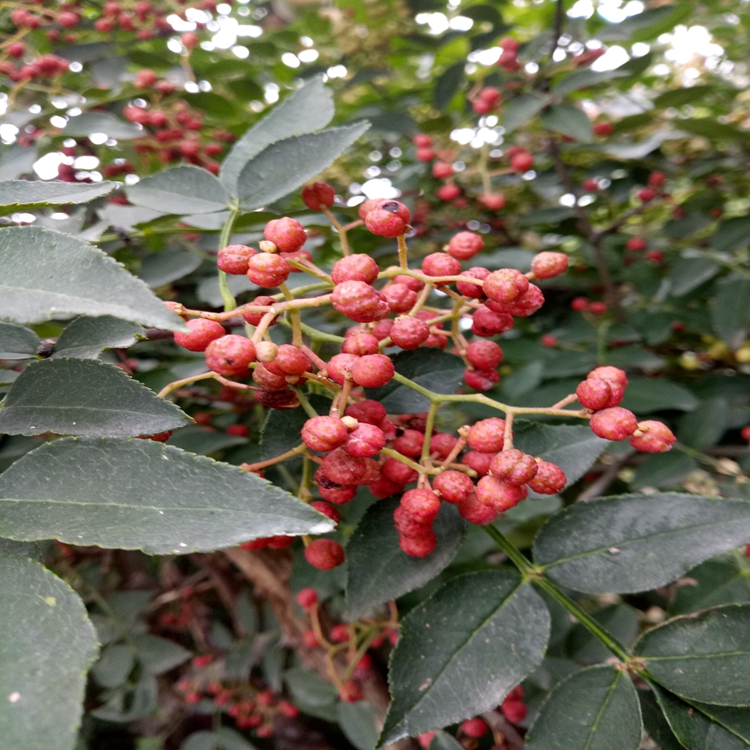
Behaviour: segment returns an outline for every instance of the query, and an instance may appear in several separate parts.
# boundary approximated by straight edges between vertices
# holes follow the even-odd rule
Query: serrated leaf
[[[461,61],[451,66],[447,69],[437,78],[433,92],[433,101],[436,109],[441,110],[446,109],[458,92],[465,79],[465,62]]]
[[[0,476],[0,536],[26,541],[55,538],[75,544],[142,550],[152,554],[181,554],[225,548],[250,539],[278,535],[320,534],[332,530],[333,523],[288,493],[259,477],[234,467],[148,440],[66,438],[49,443],[25,455]]]
[[[442,394],[453,394],[463,379],[465,365],[460,358],[436,348],[430,348],[419,350],[400,352],[391,358],[398,373],[429,389]],[[368,397],[380,401],[389,412],[402,414],[425,412],[429,407],[429,399],[411,388],[394,380],[387,385],[380,388],[367,390]]]
[[[642,724],[637,692],[630,677],[611,666],[600,666],[582,670],[560,683],[545,702],[526,739],[525,750],[638,750],[641,744]]]
[[[750,279],[734,278],[725,281],[719,285],[717,294],[711,308],[712,325],[718,336],[732,349],[739,348],[747,335],[750,322],[750,306],[747,302],[750,291]]]
[[[699,406],[700,401],[694,394],[683,386],[668,380],[660,378],[647,379],[643,378],[631,378],[625,393],[625,397],[622,402],[622,406],[639,414],[647,414],[657,411],[673,409],[683,411],[691,411]]]
[[[58,232],[35,227],[11,227],[0,232],[0,316],[25,324],[45,321],[55,316],[69,316],[80,314],[96,316],[107,315],[169,330],[187,330],[184,322],[151,293],[143,283],[124,270],[122,266],[88,243]]]
[[[142,129],[133,124],[106,113],[88,112],[69,119],[62,132],[67,137],[87,137],[95,133],[102,133],[113,139],[122,140],[127,140],[140,137],[144,134]]]
[[[750,706],[750,682],[746,679],[750,664],[750,605],[726,605],[688,616],[679,616],[646,632],[635,645],[634,651],[644,662],[651,677],[669,690],[684,698],[705,703],[733,706]]]
[[[181,215],[207,213],[226,210],[230,201],[230,195],[220,181],[212,174],[206,170],[196,166],[187,165],[166,170],[144,178],[135,184],[126,188],[127,197],[134,204],[150,208],[158,207],[159,211]]]
[[[111,316],[104,316],[96,317],[82,316],[72,321],[61,334],[56,343],[52,359],[63,357],[81,359],[97,359],[104,349],[115,348],[126,348],[134,344],[140,338],[145,338],[145,333],[142,327],[136,323],[119,319]]]
[[[584,112],[576,107],[565,104],[559,104],[550,107],[542,112],[541,117],[542,124],[548,129],[568,136],[582,143],[589,143],[593,141],[593,137],[590,120]]]
[[[316,76],[273,108],[268,114],[245,133],[233,146],[222,165],[219,178],[233,196],[237,194],[237,183],[240,173],[248,162],[271,144],[287,138],[317,131],[325,127],[331,120],[334,114],[332,91],[324,86],[323,76]]]
[[[173,641],[148,634],[142,634],[133,638],[136,649],[136,655],[138,659],[148,673],[158,675],[168,671],[181,664],[191,657],[192,653]]]
[[[0,411],[0,433],[34,435],[50,432],[61,435],[114,436],[133,436],[154,434],[183,426],[192,420],[173,403],[158,397],[149,389],[125,374],[121,368],[94,360],[59,359],[34,362],[28,365],[11,387]]]
[[[51,182],[16,180],[0,182],[0,215],[11,213],[18,210],[31,210],[49,205],[61,205],[85,203],[107,194],[118,185],[113,182],[104,182],[88,184],[73,184],[66,182]]]
[[[402,621],[400,638],[390,660],[389,682],[392,700],[379,742],[381,746],[408,735],[412,736],[460,721],[496,707],[508,692],[541,663],[550,633],[550,616],[542,600],[514,571],[492,570],[472,573],[453,578],[428,599],[409,613]]]
[[[504,108],[503,126],[508,134],[512,132],[536,115],[549,103],[549,99],[531,94],[523,94],[512,98],[507,103]]]
[[[264,149],[243,168],[238,179],[238,190],[241,206],[244,210],[253,210],[278,200],[316,176],[333,162],[344,150],[358,139],[370,126],[366,121],[351,125],[297,136],[276,142]]]
[[[25,327],[9,323],[0,322],[0,359],[9,360],[26,359],[36,357],[40,342],[39,338],[35,332]]]
[[[347,546],[347,581],[346,585],[347,615],[352,621],[372,610],[375,606],[396,598],[427,583],[445,568],[453,558],[463,540],[465,525],[456,508],[444,502],[433,527],[437,537],[437,547],[433,553],[424,558],[408,557],[399,547],[399,535],[394,527],[393,512],[398,506],[398,500],[377,502],[369,508],[361,520]]]
[[[750,541],[750,503],[676,493],[659,493],[648,495],[632,494],[579,503],[553,516],[541,530],[534,543],[534,560],[545,567],[549,576],[558,582],[575,590],[590,593],[631,593],[653,589],[671,582],[699,563]]]
[[[71,750],[76,738],[85,686],[85,673],[96,656],[98,646],[94,629],[89,620],[83,602],[71,588],[40,564],[27,558],[0,556],[0,597],[3,602],[3,626],[0,630],[0,661],[3,666],[0,672],[0,736],[5,747],[27,750]]]

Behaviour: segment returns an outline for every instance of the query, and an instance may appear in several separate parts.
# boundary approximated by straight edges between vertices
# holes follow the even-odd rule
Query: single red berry
[[[379,352],[379,340],[370,334],[361,332],[350,336],[346,336],[341,348],[343,353],[351,354],[359,357],[368,354],[375,354]]]
[[[278,347],[276,358],[272,361],[284,374],[293,375],[300,375],[307,371],[310,367],[310,362],[308,358],[298,347],[288,344],[283,344]]]
[[[392,380],[395,370],[392,360],[387,355],[379,354],[361,356],[352,366],[351,373],[353,381],[358,385],[368,388],[376,388],[384,385]]]
[[[481,370],[496,368],[502,361],[503,357],[503,349],[495,342],[483,340],[471,342],[466,349],[466,357],[473,366]]]
[[[250,363],[254,361],[256,356],[255,344],[244,336],[230,334],[212,341],[205,350],[206,364],[213,371],[228,377],[242,375],[247,375]]]
[[[227,332],[222,325],[216,321],[200,318],[196,318],[186,322],[187,327],[191,329],[190,333],[175,332],[174,337],[175,343],[191,351],[199,352],[205,351],[211,342],[225,336]]]
[[[331,275],[334,284],[340,284],[346,281],[357,281],[372,284],[377,278],[379,271],[378,265],[374,259],[367,255],[363,254],[354,254],[340,259],[334,264]]]
[[[321,538],[311,541],[305,550],[304,555],[307,561],[314,567],[321,570],[330,570],[340,565],[344,562],[345,554],[343,547],[336,540]]]
[[[346,410],[346,415],[355,418],[360,422],[364,422],[373,425],[379,425],[386,417],[386,409],[378,402],[368,399],[366,399],[350,405]]]
[[[417,160],[423,162],[428,162],[433,160],[436,156],[435,151],[431,148],[417,148],[415,154]]]
[[[448,254],[458,260],[469,260],[480,252],[484,247],[484,241],[480,235],[473,232],[465,231],[457,234],[452,237],[448,244],[447,249]]]
[[[292,536],[282,535],[276,535],[268,539],[268,547],[272,549],[283,549],[288,547],[292,545],[297,537]]]
[[[513,170],[517,172],[525,172],[531,169],[534,163],[534,157],[529,153],[524,151],[516,154],[511,158],[510,165]]]
[[[634,414],[628,410],[621,407],[613,407],[596,412],[591,418],[590,423],[592,431],[599,437],[610,440],[617,441],[625,439],[631,435],[637,430],[638,426],[637,420]]]
[[[437,454],[439,458],[444,459],[448,457],[454,448],[457,442],[457,438],[449,434],[445,433],[434,432],[430,440],[430,454]]]
[[[454,172],[452,165],[445,162],[437,162],[433,164],[432,171],[433,176],[438,179],[445,179],[452,176]]]
[[[746,426],[741,429],[740,434],[743,440],[750,442],[750,426]]]
[[[323,452],[329,452],[341,446],[347,439],[349,435],[348,430],[341,420],[328,416],[318,416],[307,420],[302,428],[301,435],[303,442],[312,450]]]
[[[489,727],[483,719],[476,717],[476,718],[465,720],[460,726],[461,731],[467,736],[473,738],[479,738],[485,735],[489,731]]]
[[[434,532],[430,529],[425,534],[418,536],[411,536],[399,535],[399,546],[404,553],[411,557],[423,558],[429,555],[435,550],[437,543],[437,538]]]
[[[527,714],[527,707],[522,701],[505,699],[501,707],[502,712],[506,719],[512,724],[518,724],[524,720]]]
[[[332,305],[337,311],[356,322],[367,323],[382,319],[388,316],[390,309],[384,296],[368,284],[362,281],[351,280],[335,285],[332,295]]]
[[[72,28],[76,26],[79,22],[79,18],[76,14],[71,12],[66,11],[59,14],[57,18],[57,21],[60,26],[64,28]]]
[[[490,452],[468,451],[461,459],[461,463],[475,470],[479,476],[484,476],[488,474],[492,459],[494,456],[494,452]]]
[[[596,123],[592,126],[592,130],[595,135],[604,136],[611,135],[614,131],[614,127],[611,123],[605,122],[599,122],[601,123]]]
[[[473,524],[480,525],[487,525],[493,522],[497,517],[497,512],[489,506],[485,505],[478,500],[476,493],[473,492],[458,504],[459,513],[465,520]]]
[[[313,184],[305,186],[302,191],[302,199],[306,206],[312,210],[318,211],[322,208],[329,208],[333,205],[335,198],[335,192],[332,186],[326,183],[320,182],[314,182]]]
[[[259,253],[249,258],[247,276],[251,282],[261,287],[269,288],[276,287],[286,282],[286,281],[293,268],[284,259],[277,254],[267,253]]]
[[[464,373],[464,380],[468,386],[476,390],[483,391],[490,391],[499,381],[500,377],[498,373],[495,369],[482,369],[470,370],[466,369]]]
[[[332,627],[330,631],[330,640],[339,643],[344,643],[350,641],[350,630],[345,624],[337,624]]]
[[[502,450],[495,455],[490,466],[490,473],[496,477],[512,484],[522,485],[532,480],[537,473],[538,465],[533,457],[516,449]]]
[[[504,208],[506,204],[506,200],[503,194],[497,193],[492,194],[484,194],[479,196],[479,200],[484,206],[490,210],[498,211]]]
[[[398,485],[405,486],[415,481],[418,477],[418,472],[400,461],[391,457],[387,458],[382,467],[382,475]]]
[[[457,504],[465,500],[468,495],[474,491],[474,485],[470,477],[462,472],[453,470],[448,470],[438,475],[433,482],[433,490],[438,493],[442,499],[449,503]]]
[[[589,192],[594,192],[599,190],[599,183],[597,179],[590,178],[585,180],[582,184],[583,190]]]
[[[608,310],[606,303],[602,302],[591,302],[589,305],[589,310],[592,314],[597,315],[602,315]]]
[[[281,700],[278,704],[278,708],[281,713],[286,717],[291,718],[296,718],[300,713],[299,709],[287,700]]]
[[[567,270],[568,264],[568,256],[563,253],[549,252],[542,252],[533,257],[531,270],[537,278],[542,279],[552,278],[561,275]]]
[[[419,523],[427,524],[433,521],[437,516],[441,506],[439,498],[433,491],[426,489],[415,489],[405,492],[401,499],[400,504],[406,513]]]
[[[631,435],[629,442],[632,447],[642,452],[657,453],[669,451],[676,440],[676,438],[672,432],[667,426],[660,422],[651,420],[638,423],[636,432]]]
[[[313,630],[308,630],[302,633],[301,640],[304,646],[308,648],[316,648],[321,645],[319,640],[316,634]]]
[[[138,436],[138,439],[146,439],[154,441],[163,443],[167,441],[173,433],[172,429],[164,432],[154,434],[146,436]]]
[[[648,184],[653,187],[658,187],[665,183],[667,178],[666,174],[664,172],[656,171],[650,174],[648,180]]]
[[[626,249],[630,251],[639,252],[644,251],[647,246],[645,240],[639,237],[633,237],[627,240]]]
[[[432,139],[429,135],[420,133],[415,135],[412,140],[415,147],[422,148],[429,148],[432,144]]]
[[[359,205],[358,212],[359,218],[363,221],[365,220],[368,213],[380,204],[380,199],[367,199]]]
[[[655,263],[661,263],[664,259],[664,255],[661,251],[651,250],[646,252],[646,258],[651,261]]]
[[[464,296],[474,299],[480,299],[484,297],[483,285],[473,283],[469,281],[458,281],[456,284],[457,291]],[[488,269],[481,267],[474,267],[461,272],[461,278],[472,278],[483,282],[491,273]]]
[[[505,421],[500,418],[488,418],[475,423],[468,432],[467,441],[472,450],[485,453],[495,453],[501,451],[503,447],[504,439]]]
[[[231,436],[242,437],[247,437],[249,433],[248,427],[243,424],[232,424],[227,429],[227,434]]]
[[[361,687],[355,682],[351,680],[346,680],[339,690],[339,699],[346,703],[355,703],[361,701],[363,697],[363,692]]]
[[[550,348],[554,348],[559,346],[559,342],[557,338],[550,334],[546,334],[541,337],[540,342],[543,346]]]
[[[505,512],[516,505],[527,496],[527,489],[525,485],[512,484],[492,476],[484,476],[478,482],[476,488],[476,495],[480,502],[492,508],[498,512]]]
[[[351,377],[351,370],[354,364],[358,361],[359,357],[351,354],[342,353],[333,356],[328,362],[326,370],[329,378],[333,380],[340,385],[343,385],[347,377]]]
[[[476,310],[472,317],[472,324],[471,331],[476,335],[484,338],[488,338],[499,334],[511,329],[514,323],[511,315],[504,312],[494,312],[485,305]]]
[[[337,485],[330,487],[325,487],[319,483],[319,491],[322,498],[328,502],[337,505],[342,505],[348,503],[356,496],[357,490],[356,486],[345,486]]]
[[[367,466],[366,459],[353,456],[340,448],[338,448],[326,456],[323,461],[322,466],[323,473],[331,480],[340,485],[358,485],[364,476],[367,470]]]
[[[456,276],[461,273],[461,265],[459,260],[443,252],[437,252],[428,255],[423,259],[421,269],[424,274],[431,277]]]
[[[368,489],[372,495],[378,499],[384,499],[403,492],[403,486],[394,482],[386,477],[383,477],[368,485]]]
[[[371,457],[377,455],[386,443],[386,437],[382,430],[377,426],[362,422],[354,430],[349,433],[347,438],[343,445],[343,449],[351,455],[359,457]]]
[[[395,320],[394,324],[391,330],[391,339],[395,345],[404,350],[411,350],[419,348],[426,341],[430,334],[430,328],[425,322],[414,317],[402,316]]]
[[[619,368],[612,366],[600,366],[591,371],[587,376],[587,379],[593,379],[597,378],[607,380],[612,380],[618,382],[624,389],[628,384],[627,374]]]
[[[419,457],[422,452],[425,436],[422,432],[412,429],[405,429],[393,443],[393,448],[403,455],[413,458]]]
[[[393,282],[397,284],[403,284],[413,291],[419,293],[425,286],[425,282],[411,276],[405,275],[398,275],[393,278]]]
[[[15,42],[8,46],[7,51],[9,56],[14,58],[18,58],[22,57],[25,52],[25,45],[20,42]]]
[[[285,377],[272,372],[263,364],[259,364],[254,368],[252,376],[253,380],[262,390],[270,392],[277,392],[284,391],[289,387]]]
[[[383,200],[375,208],[369,211],[365,219],[365,226],[370,232],[379,236],[392,238],[404,234],[410,220],[410,212],[403,204],[393,200]]]
[[[186,49],[191,49],[195,48],[198,44],[199,38],[196,33],[188,32],[181,35],[181,41]]]
[[[544,303],[544,297],[540,287],[530,283],[528,289],[511,303],[501,304],[488,300],[486,304],[490,309],[495,309],[495,306],[507,313],[513,316],[522,317],[528,317],[541,308]]]
[[[583,407],[596,410],[617,406],[621,402],[624,395],[624,390],[622,386],[619,382],[612,380],[606,380],[598,378],[589,378],[579,384],[576,390],[577,398]]]
[[[300,222],[289,217],[284,217],[279,219],[269,221],[265,228],[264,233],[266,240],[274,243],[280,252],[293,252],[301,248],[307,238],[305,231]]]
[[[341,518],[339,511],[326,502],[318,501],[314,501],[310,503],[310,507],[316,510],[334,521],[335,525],[339,523]]]
[[[303,588],[296,596],[296,600],[300,607],[304,609],[308,609],[314,606],[318,600],[317,592],[311,588]]]
[[[651,188],[643,188],[637,193],[637,197],[643,202],[646,203],[651,201],[658,196],[658,192]]]
[[[250,258],[257,254],[257,251],[245,245],[230,245],[219,250],[218,257],[218,266],[220,270],[228,274],[235,275],[245,275],[248,271],[248,265]]]
[[[411,515],[407,509],[400,505],[395,510],[393,515],[394,521],[394,527],[402,537],[423,537],[428,535],[432,530],[433,520],[423,522],[415,518]]]
[[[442,186],[437,192],[437,196],[442,200],[447,202],[456,199],[461,194],[461,190],[459,186],[453,183],[449,183]]]
[[[515,299],[528,290],[529,286],[529,281],[523,274],[516,270],[506,268],[491,273],[483,283],[483,290],[486,296],[498,303],[505,304],[513,302]]]
[[[398,314],[409,312],[417,301],[417,293],[402,283],[394,283],[385,287],[382,292],[389,305],[391,311]]]
[[[582,312],[588,310],[589,306],[589,300],[583,297],[577,297],[572,300],[571,305],[571,309],[578,312]]]
[[[562,469],[553,463],[537,459],[537,472],[534,478],[528,483],[528,487],[538,494],[544,494],[549,495],[556,494],[564,489],[567,479]]]

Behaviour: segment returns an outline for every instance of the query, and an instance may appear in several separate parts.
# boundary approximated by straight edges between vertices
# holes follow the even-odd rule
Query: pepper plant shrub
[[[334,8],[127,1],[15,4],[0,8],[0,74],[7,108],[0,159],[0,457],[0,748],[182,750],[310,747],[552,750],[732,750],[750,745],[750,590],[748,586],[750,387],[747,154],[742,61],[747,39],[742,2],[690,2],[629,9],[620,23],[563,2],[442,5],[357,2]],[[686,22],[705,44],[687,66],[675,52]],[[632,53],[623,65],[602,65],[618,48]],[[225,49],[236,23],[246,26],[232,53]]]

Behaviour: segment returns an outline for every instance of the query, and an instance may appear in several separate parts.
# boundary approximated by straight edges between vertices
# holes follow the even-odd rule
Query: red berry
[[[303,588],[296,596],[297,603],[304,609],[309,609],[317,603],[318,599],[317,591],[311,588]]]
[[[412,516],[404,506],[399,505],[395,510],[393,515],[394,521],[394,527],[402,537],[423,537],[428,535],[432,530],[433,521],[422,522]],[[403,487],[400,491],[403,492]]]
[[[611,123],[605,122],[599,122],[601,123],[596,123],[592,126],[592,130],[595,135],[604,136],[611,135],[614,131],[614,127]]]
[[[328,377],[340,385],[343,385],[347,377],[351,377],[351,370],[355,362],[360,358],[351,354],[342,353],[333,356],[327,365],[327,371]]]
[[[542,345],[549,348],[553,348],[558,347],[559,343],[558,339],[554,336],[550,334],[546,334],[541,337],[540,341]]]
[[[592,314],[597,315],[603,315],[607,311],[607,307],[606,303],[600,302],[591,302],[589,305],[589,310]]]
[[[598,378],[589,378],[580,384],[576,389],[576,394],[579,401],[585,408],[596,410],[617,406],[621,402],[624,395],[624,390],[622,386],[619,382],[612,380],[606,380]]]
[[[205,351],[211,342],[225,336],[227,332],[222,325],[216,321],[200,318],[196,318],[186,322],[187,327],[191,329],[190,333],[175,332],[174,337],[175,343],[191,351],[199,352]]]
[[[335,198],[335,192],[332,186],[322,182],[314,182],[313,184],[305,186],[302,191],[302,199],[306,206],[312,210],[321,210],[321,208],[329,208],[333,205]]]
[[[218,266],[220,270],[228,274],[235,275],[245,275],[248,271],[248,264],[251,258],[258,252],[248,246],[240,245],[230,245],[219,250],[218,257]]]
[[[340,284],[347,281],[357,281],[372,284],[377,278],[379,271],[378,266],[374,259],[365,254],[355,254],[343,258],[339,260],[334,264],[331,275],[334,284]]]
[[[400,461],[391,457],[387,458],[382,467],[382,474],[387,478],[398,485],[405,486],[415,481],[418,477],[418,472]]]
[[[330,453],[324,458],[322,466],[323,473],[331,480],[336,483],[342,485],[358,485],[364,476],[367,470],[367,464],[364,458],[352,456],[341,448],[338,448]]]
[[[376,388],[384,385],[392,380],[395,370],[393,363],[388,356],[381,354],[373,354],[361,357],[354,363],[351,370],[352,378],[356,384],[368,388]]]
[[[497,512],[490,507],[480,502],[477,497],[476,493],[471,493],[469,496],[459,503],[458,508],[460,515],[467,521],[473,524],[480,525],[487,525],[493,522],[497,517]]]
[[[268,369],[265,365],[261,363],[254,368],[252,376],[254,382],[262,389],[269,392],[278,392],[287,390],[288,384],[284,376],[274,373]]]
[[[453,470],[448,470],[438,475],[433,482],[433,489],[439,494],[441,498],[447,502],[455,504],[462,502],[474,489],[474,485],[470,477],[462,472]]]
[[[480,299],[484,297],[484,292],[481,284],[477,284],[467,281],[458,281],[456,284],[457,291],[464,296],[475,299]],[[469,277],[483,281],[491,274],[488,269],[481,267],[475,267],[461,272],[461,278]]]
[[[342,353],[351,354],[357,356],[361,356],[369,354],[375,354],[379,352],[379,340],[370,334],[364,333],[357,333],[357,334],[346,337],[342,347]]]
[[[433,160],[436,156],[435,152],[430,148],[417,148],[415,154],[417,160],[423,162],[428,162]]]
[[[474,312],[471,331],[476,335],[485,338],[497,335],[511,329],[514,323],[511,315],[503,312],[495,312],[491,310],[487,306],[483,306]]]
[[[250,281],[259,286],[267,288],[276,287],[286,282],[287,279],[292,270],[291,266],[281,257],[277,254],[267,253],[259,253],[249,258],[247,275]]]
[[[421,269],[424,274],[431,277],[456,276],[461,273],[461,266],[460,261],[443,252],[437,252],[428,255],[423,259]]]
[[[350,405],[346,410],[346,415],[355,418],[360,422],[364,422],[373,425],[379,425],[386,417],[386,409],[378,402],[368,399],[366,399]]]
[[[14,58],[18,58],[22,57],[25,52],[25,45],[20,42],[16,42],[10,45],[9,45],[7,49],[8,55]]]
[[[432,139],[429,135],[423,134],[418,134],[413,137],[412,142],[416,147],[421,148],[429,148],[432,144]]]
[[[395,313],[405,313],[410,311],[416,302],[417,298],[417,293],[402,283],[395,283],[387,286],[383,289],[382,294],[388,302],[391,311]]]
[[[291,375],[301,375],[308,370],[310,366],[310,362],[308,358],[298,347],[288,344],[283,344],[278,347],[276,358],[272,361],[283,373]]]
[[[475,470],[479,476],[484,476],[488,474],[492,459],[494,456],[494,452],[484,453],[486,452],[470,451],[465,454],[461,459],[461,463]]]
[[[341,420],[328,416],[318,416],[307,420],[302,428],[301,435],[303,442],[312,450],[323,452],[329,452],[341,446],[347,439],[349,435],[348,430]]]
[[[231,436],[242,437],[247,437],[249,433],[248,426],[241,424],[232,424],[227,429],[227,434]]]
[[[658,196],[657,191],[651,188],[643,188],[637,193],[637,197],[643,202],[646,203],[651,201]]]
[[[743,440],[750,442],[750,426],[746,426],[741,429],[740,434]]]
[[[533,457],[516,449],[502,450],[495,455],[490,466],[490,473],[496,477],[512,484],[522,485],[532,480],[537,473],[538,465]]]
[[[78,16],[74,13],[65,11],[59,14],[57,20],[59,25],[64,28],[73,28],[78,24],[79,20]]]
[[[199,38],[196,34],[189,32],[181,34],[181,38],[182,44],[188,49],[192,49],[196,47],[199,41]]]
[[[529,289],[529,282],[527,278],[517,270],[505,268],[491,273],[483,283],[483,290],[487,297],[496,302],[503,304],[511,303]]]
[[[659,251],[651,250],[646,253],[647,259],[655,263],[661,263],[664,259],[664,254]]]
[[[337,624],[332,627],[330,633],[330,640],[339,643],[344,643],[350,641],[350,632],[348,627],[343,624]]]
[[[377,455],[386,443],[386,437],[382,430],[377,426],[362,421],[354,430],[350,432],[343,446],[344,450],[351,455],[359,457],[371,457]]]
[[[437,192],[438,197],[442,200],[447,202],[456,199],[461,193],[459,186],[453,183],[449,183],[442,186]]]
[[[156,73],[150,70],[140,70],[136,76],[134,82],[136,87],[141,88],[147,88],[152,86],[158,79]]]
[[[467,736],[473,738],[479,738],[485,735],[489,731],[489,727],[483,719],[477,717],[472,719],[466,720],[460,726],[461,731]]]
[[[280,252],[293,252],[301,248],[307,238],[305,231],[300,222],[289,217],[284,217],[279,219],[269,221],[265,228],[264,233],[266,240],[274,243]]]
[[[335,286],[332,295],[332,304],[337,311],[356,322],[367,323],[385,318],[390,313],[390,309],[384,296],[363,281],[346,281]]]
[[[571,309],[578,312],[582,312],[588,310],[589,306],[589,302],[586,298],[582,297],[577,297],[572,300],[571,305]]]
[[[244,320],[252,325],[258,325],[263,317],[267,313],[261,312],[252,312],[248,311],[248,312],[243,313]],[[274,298],[267,296],[259,296],[254,299],[252,304],[259,306],[269,306],[274,304],[277,302]]]
[[[356,496],[357,490],[355,486],[344,486],[324,487],[319,484],[319,492],[324,500],[335,505],[342,505],[348,503]]]
[[[368,485],[368,489],[372,495],[378,499],[384,499],[403,492],[403,486],[394,482],[386,477],[383,477]]]
[[[368,199],[359,205],[358,213],[359,217],[363,222],[365,220],[368,213],[380,204],[380,199]]]
[[[481,341],[474,341],[469,344],[466,349],[466,357],[473,366],[480,370],[493,369],[497,367],[502,361],[503,357],[503,350],[497,343],[490,341],[483,340]]]
[[[566,477],[562,469],[555,464],[539,459],[537,461],[537,472],[534,478],[528,482],[528,487],[537,493],[550,495],[556,494],[564,489],[567,481]]]
[[[612,407],[596,412],[592,417],[590,421],[591,428],[596,435],[602,438],[615,441],[623,440],[633,434],[638,428],[637,420],[634,414],[628,410],[621,407]]]
[[[670,429],[662,423],[657,421],[648,420],[643,422],[638,423],[636,432],[631,436],[629,441],[631,446],[636,449],[643,452],[656,453],[665,452],[671,449],[672,445],[676,440],[676,438]]]
[[[399,545],[402,551],[409,556],[413,557],[422,558],[427,556],[435,550],[437,543],[437,538],[434,532],[430,529],[424,535],[416,536],[410,536],[400,535],[399,540]]]
[[[639,237],[632,237],[627,241],[626,245],[626,249],[630,251],[639,252],[644,251],[647,246],[645,240]]]
[[[484,476],[478,482],[476,488],[476,494],[480,502],[492,508],[498,512],[505,512],[516,505],[527,496],[527,489],[525,485],[512,484],[492,476]]]
[[[400,505],[409,516],[419,523],[427,524],[433,521],[437,516],[441,506],[439,498],[433,491],[426,489],[415,489],[405,492],[401,499]]]
[[[340,565],[344,562],[345,555],[343,547],[337,541],[330,539],[314,539],[305,550],[304,555],[307,561],[314,567],[321,570],[330,570]]]
[[[502,712],[508,721],[513,724],[518,724],[523,721],[527,714],[527,706],[521,701],[505,699],[501,707]]]
[[[513,170],[517,172],[525,172],[531,169],[534,163],[534,157],[529,153],[524,151],[516,154],[511,158],[510,165]]]
[[[391,330],[391,338],[394,344],[404,350],[411,350],[419,348],[427,339],[430,334],[430,328],[425,322],[414,317],[402,316],[395,320],[394,324]]]
[[[626,373],[619,368],[612,366],[602,366],[594,369],[587,375],[587,379],[593,379],[597,378],[607,380],[612,380],[618,383],[624,388],[628,386],[628,381]]]
[[[331,519],[337,524],[340,522],[341,517],[338,511],[326,502],[318,501],[314,501],[310,503],[310,507],[316,510]]]
[[[495,369],[478,369],[476,370],[466,370],[464,373],[464,380],[468,386],[476,390],[483,391],[491,390],[493,386],[499,382],[499,375]]]
[[[585,180],[582,185],[583,190],[590,192],[594,192],[599,190],[599,182],[595,179],[591,178]]]
[[[432,171],[433,176],[438,179],[445,179],[452,176],[454,172],[452,165],[445,162],[437,162],[433,164]]]
[[[430,454],[437,454],[442,460],[448,457],[457,443],[457,438],[447,433],[440,433],[434,432],[430,440]]]
[[[403,455],[413,458],[419,457],[422,452],[425,436],[422,432],[412,429],[405,429],[393,443],[393,448]]]
[[[658,187],[665,183],[667,177],[665,173],[659,171],[655,171],[650,174],[648,180],[648,184],[653,187]]]
[[[550,252],[541,252],[534,257],[532,261],[532,271],[537,278],[542,279],[552,278],[560,275],[566,271],[568,266],[568,256],[562,253]]]
[[[484,241],[481,236],[473,232],[465,231],[453,236],[448,244],[447,249],[448,254],[458,260],[466,260],[470,259],[480,252],[484,247]]]
[[[393,200],[383,200],[376,207],[368,212],[364,223],[370,232],[379,236],[392,238],[404,234],[410,220],[410,212],[403,204]]]
[[[255,344],[244,336],[230,334],[212,341],[205,350],[206,364],[211,370],[221,375],[229,377],[248,374],[249,364],[255,360],[256,354]]]
[[[497,193],[495,194],[486,194],[479,196],[479,201],[485,205],[489,210],[500,210],[506,206],[506,198],[501,194]]]
[[[355,682],[349,679],[348,681],[344,682],[339,691],[339,699],[346,703],[355,703],[361,701],[363,697],[363,692],[361,687]]]
[[[472,450],[485,453],[495,453],[502,450],[504,442],[505,421],[500,418],[488,418],[475,423],[470,429],[468,433],[467,440],[469,445]]]

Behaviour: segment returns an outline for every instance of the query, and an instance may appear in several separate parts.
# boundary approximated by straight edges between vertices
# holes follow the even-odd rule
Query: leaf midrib
[[[603,702],[590,728],[589,735],[583,750],[589,750],[594,739],[599,723],[604,712],[610,702],[621,677],[622,677],[622,673],[616,672],[615,678],[607,693]]]

